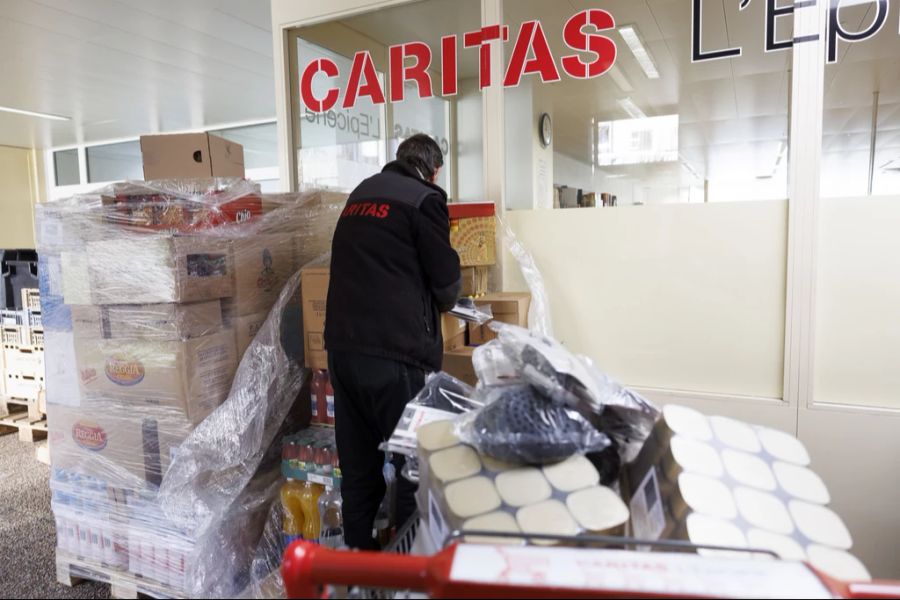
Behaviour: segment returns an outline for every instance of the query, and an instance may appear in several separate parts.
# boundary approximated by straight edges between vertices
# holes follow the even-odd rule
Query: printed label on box
[[[438,547],[442,547],[444,542],[448,536],[449,532],[440,510],[436,499],[430,490],[428,494],[429,516],[429,530],[433,541]]]
[[[633,536],[640,539],[653,540],[659,539],[665,528],[665,520],[655,467],[650,469],[633,496],[630,504],[633,530]]]
[[[417,445],[417,430],[424,425],[435,421],[444,420],[451,420],[458,416],[453,413],[425,406],[407,406],[404,411],[394,431],[391,442],[399,442],[408,447],[415,449]]]

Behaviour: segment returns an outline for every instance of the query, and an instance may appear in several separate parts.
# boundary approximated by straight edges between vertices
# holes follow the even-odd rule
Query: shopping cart
[[[354,552],[329,550],[306,542],[294,542],[286,552],[282,566],[287,598],[323,598],[325,586],[334,585],[372,589],[407,590],[426,594],[431,598],[690,598],[746,597],[767,598],[900,598],[900,582],[838,582],[805,563],[776,560],[771,552],[698,545],[676,541],[652,541],[621,537],[595,536],[566,537],[529,535],[530,543],[559,542],[581,547],[563,546],[474,544],[463,541],[472,538],[521,538],[521,534],[481,531],[460,531],[452,533],[448,547],[431,556],[419,556],[398,552]],[[415,533],[414,525],[402,529],[398,538],[408,551]],[[736,553],[742,557],[706,556],[687,552],[701,549]],[[641,546],[656,546],[664,552],[639,552],[626,549]],[[746,556],[750,553],[768,554],[769,560]]]

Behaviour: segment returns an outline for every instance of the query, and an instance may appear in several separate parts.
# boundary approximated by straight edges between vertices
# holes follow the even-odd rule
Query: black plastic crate
[[[0,291],[0,309],[11,310],[23,310],[21,290],[25,288],[39,288],[38,273],[38,258],[35,250],[0,250]]]

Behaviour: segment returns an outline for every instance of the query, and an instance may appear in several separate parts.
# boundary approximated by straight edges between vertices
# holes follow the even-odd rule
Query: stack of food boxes
[[[495,321],[527,326],[531,295],[526,292],[490,292],[490,270],[497,263],[495,206],[491,203],[452,203],[448,205],[450,216],[450,242],[459,255],[462,269],[462,296],[474,299],[478,305],[489,305]],[[328,265],[311,265],[302,270],[303,325],[307,367],[314,369],[327,369],[327,355],[324,343],[325,310],[330,272]],[[443,314],[441,324],[444,347],[443,370],[464,381],[474,384],[475,374],[472,365],[472,357],[475,347],[495,338],[495,333],[486,325],[469,324],[449,314]]]
[[[190,535],[167,520],[158,503],[157,489],[180,444],[227,398],[239,360],[297,266],[297,233],[263,225],[265,210],[299,200],[299,196],[263,199],[256,186],[238,178],[118,184],[99,193],[39,207],[37,226],[42,256],[41,286],[46,305],[48,422],[52,468],[53,507],[57,523],[59,561],[129,572],[174,592],[184,591],[185,564],[193,543]]]
[[[44,387],[45,372],[44,367],[44,335],[39,290],[34,288],[24,288],[20,290],[21,310],[4,310],[2,316],[2,381],[0,381],[0,397],[28,403],[29,413],[29,420],[34,421],[41,419],[37,404],[40,392]]]

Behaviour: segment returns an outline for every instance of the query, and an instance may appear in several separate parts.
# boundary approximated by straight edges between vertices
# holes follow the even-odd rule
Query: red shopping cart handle
[[[616,550],[453,544],[431,557],[373,552],[337,551],[300,541],[292,544],[286,552],[282,568],[287,598],[322,598],[324,585],[338,585],[426,592],[432,598],[686,598],[690,597],[825,598],[900,598],[900,582],[845,583],[836,581],[801,563],[774,560],[713,558],[684,553],[650,553]]]

